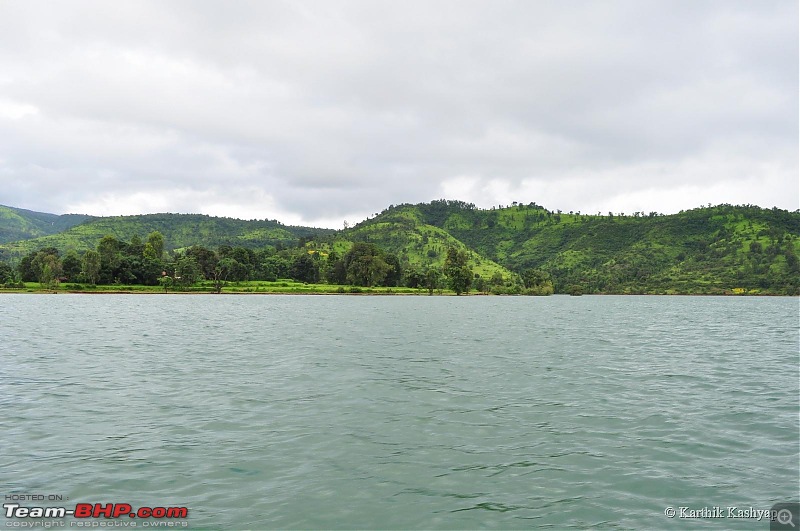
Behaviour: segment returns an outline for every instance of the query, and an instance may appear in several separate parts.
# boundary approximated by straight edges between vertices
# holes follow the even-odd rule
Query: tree
[[[36,273],[32,266],[32,262],[38,252],[34,251],[22,257],[16,268],[20,279],[24,282],[31,282],[36,280]]]
[[[63,260],[62,265],[63,275],[70,281],[76,281],[81,271],[81,261],[76,252],[77,251],[71,250]]]
[[[135,274],[139,282],[145,285],[154,285],[158,283],[158,279],[165,266],[164,262],[161,260],[155,260],[144,258],[138,259],[137,257],[138,265]]]
[[[39,280],[40,270],[33,263],[36,258],[43,254],[49,254],[58,257],[59,251],[53,247],[47,247],[30,253],[22,258],[17,266],[17,270],[23,282],[34,282]]]
[[[479,275],[477,273],[473,282],[473,285],[476,290],[481,293],[485,293],[487,288],[487,284],[485,279]]]
[[[41,286],[49,289],[53,289],[57,288],[62,271],[62,265],[58,256],[54,254],[50,254],[43,251],[39,251],[31,264],[37,272],[39,282]]]
[[[502,287],[505,285],[505,279],[500,271],[496,271],[492,276],[489,282],[491,286],[495,288]]]
[[[382,282],[385,278],[391,267],[383,258],[384,254],[378,247],[373,244],[358,242],[357,241],[345,256],[344,261],[347,277],[347,281],[351,284],[361,286],[373,286]]]
[[[227,256],[237,261],[240,267],[238,274],[240,278],[237,280],[250,280],[254,271],[254,267],[256,263],[255,258],[255,253],[250,249],[239,246],[233,248]]]
[[[144,244],[142,254],[144,258],[151,260],[158,260],[157,254],[152,244],[148,242]]]
[[[411,267],[406,270],[405,275],[405,286],[411,288],[417,288],[424,285],[425,281],[425,274],[416,267]]]
[[[117,267],[114,272],[114,276],[115,282],[127,284],[130,283],[143,283],[142,266],[142,257],[122,253],[120,257]]]
[[[800,274],[800,262],[798,258],[791,248],[787,248],[784,254],[786,261],[787,270],[791,275],[795,275]]]
[[[261,279],[265,280],[274,281],[280,278],[288,278],[291,265],[283,256],[273,255],[263,259],[260,268]]]
[[[389,287],[399,286],[402,278],[402,267],[399,259],[396,254],[390,253],[384,253],[384,261],[388,264],[389,268],[382,284]]]
[[[241,263],[237,260],[229,255],[221,260],[228,260],[228,279],[235,282],[242,281],[246,281],[249,277],[249,271],[246,265]]]
[[[522,272],[522,279],[527,294],[532,295],[551,295],[554,291],[554,287],[552,279],[549,273],[539,269],[528,269]]]
[[[473,278],[473,273],[471,268],[468,264],[468,256],[465,251],[461,251],[452,247],[448,249],[443,269],[444,273],[448,280],[448,286],[458,295],[468,292],[471,286]]]
[[[207,279],[211,279],[215,277],[215,272],[218,262],[217,255],[211,250],[200,245],[195,245],[186,250],[183,256],[192,257],[197,261],[205,278]]]
[[[121,257],[120,250],[122,246],[121,242],[111,235],[105,235],[98,244],[97,251],[100,256],[100,279],[101,283],[112,283],[115,277],[115,273],[120,263]]]
[[[126,252],[131,255],[134,255],[138,257],[142,257],[144,253],[144,244],[141,239],[138,235],[133,235],[127,247]]]
[[[202,278],[202,272],[200,267],[196,260],[192,257],[183,256],[178,259],[176,263],[175,274],[175,280],[179,280],[180,284],[185,287],[194,284]]]
[[[92,250],[87,250],[82,257],[82,272],[84,277],[88,280],[91,285],[95,285],[98,280],[101,267],[101,258],[99,252]]]
[[[164,235],[158,231],[155,231],[148,234],[147,241],[145,245],[144,252],[145,257],[153,259],[161,259],[164,251]]]
[[[577,284],[572,284],[568,286],[567,285],[566,291],[569,295],[574,296],[578,296],[582,295],[584,291],[582,286]]]
[[[328,266],[326,273],[326,279],[328,283],[341,285],[347,283],[347,271],[344,259],[333,259],[329,255]],[[332,253],[330,254],[336,256]]]
[[[237,267],[238,263],[232,258],[223,258],[217,262],[212,273],[214,282],[214,288],[216,293],[220,293],[225,282],[233,269]]]
[[[440,288],[441,274],[441,269],[434,267],[429,267],[425,272],[424,277],[425,287],[428,291],[431,296],[434,290]]]
[[[0,261],[0,283],[4,284],[14,282],[14,271],[12,267],[8,264],[6,262]]]
[[[159,282],[164,288],[164,292],[167,293],[169,288],[173,286],[174,282],[173,283],[173,278],[166,274],[166,272],[162,272],[162,276],[159,278]]]
[[[306,283],[314,283],[318,281],[319,273],[318,263],[310,256],[305,252],[298,256],[292,266],[291,275],[293,279]]]

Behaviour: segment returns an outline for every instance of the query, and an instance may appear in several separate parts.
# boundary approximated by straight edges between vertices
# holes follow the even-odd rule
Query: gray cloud
[[[0,6],[0,203],[53,212],[78,211],[96,214],[178,211],[340,226],[342,219],[356,221],[393,203],[425,201],[445,196],[487,205],[534,201],[561,210],[674,211],[711,202],[752,203],[798,209],[798,4],[780,1],[453,2],[80,2],[63,5],[10,1]]]

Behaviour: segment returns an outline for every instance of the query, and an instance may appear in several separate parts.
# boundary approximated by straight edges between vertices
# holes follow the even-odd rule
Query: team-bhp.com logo
[[[124,517],[145,519],[149,518],[158,519],[180,519],[188,517],[188,507],[141,507],[135,510],[130,504],[124,503],[93,504],[79,503],[72,508],[68,508],[64,506],[48,507],[24,507],[16,503],[5,503],[3,506],[6,518],[63,518],[70,516],[77,518],[99,518],[103,517],[112,519]]]

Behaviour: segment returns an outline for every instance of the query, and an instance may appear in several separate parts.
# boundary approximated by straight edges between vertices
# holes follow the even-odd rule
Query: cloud
[[[798,4],[779,0],[759,2],[715,1],[617,1],[609,2],[387,2],[75,2],[68,6],[9,3],[0,5],[0,174],[2,203],[54,212],[77,210],[95,214],[173,211],[279,219],[287,223],[318,223],[339,227],[344,219],[354,222],[391,204],[447,197],[484,205],[533,201],[556,210],[670,212],[711,202],[752,203],[798,209]]]

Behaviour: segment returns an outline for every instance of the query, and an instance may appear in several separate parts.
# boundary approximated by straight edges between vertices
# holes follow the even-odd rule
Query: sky
[[[795,210],[800,208],[798,112],[798,2],[794,0],[709,0],[339,1],[75,1],[1,0],[0,5],[0,204],[59,214],[123,215],[162,212],[195,213],[336,228],[360,221],[394,204],[458,198],[481,207],[535,202],[553,211],[673,213],[711,203],[751,204]]]

